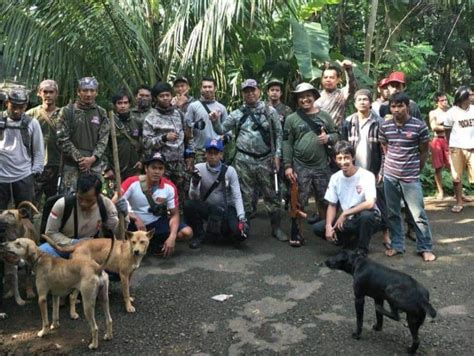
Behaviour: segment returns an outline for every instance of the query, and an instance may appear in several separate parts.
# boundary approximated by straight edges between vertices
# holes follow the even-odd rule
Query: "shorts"
[[[309,197],[313,192],[318,206],[325,206],[326,202],[324,198],[331,175],[329,168],[323,169],[309,168],[302,165],[297,162],[294,162],[294,170],[297,176],[298,187],[299,191],[299,202],[303,208],[307,206]]]
[[[451,160],[451,171],[452,177],[455,182],[460,182],[465,168],[467,168],[469,180],[470,184],[474,183],[474,149],[450,148]]]
[[[443,137],[436,137],[431,141],[430,148],[431,148],[432,162],[434,168],[439,169],[445,167],[450,168],[449,151],[449,146],[447,140]]]

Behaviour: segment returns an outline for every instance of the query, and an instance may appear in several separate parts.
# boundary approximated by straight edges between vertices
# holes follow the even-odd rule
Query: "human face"
[[[165,108],[165,109],[170,107],[171,106],[172,96],[171,92],[163,92],[156,96],[156,102],[159,107]]]
[[[260,89],[256,88],[249,87],[242,90],[242,93],[244,101],[248,106],[255,106],[255,105],[258,101],[260,97]]]
[[[158,161],[154,161],[156,162],[152,162],[147,166],[145,166],[145,173],[147,177],[147,180],[152,183],[157,184],[160,182],[161,177],[163,177],[165,172],[165,166],[162,162]]]
[[[175,91],[179,96],[186,95],[189,91],[190,87],[189,87],[188,83],[179,81],[181,82],[177,82],[174,86]]]
[[[448,106],[448,101],[447,96],[440,96],[442,97],[438,97],[437,103],[437,107],[442,110],[447,110],[449,105]]]
[[[267,92],[269,99],[276,102],[280,101],[280,99],[282,95],[282,91],[279,85],[274,85],[269,88]]]
[[[305,111],[310,111],[313,109],[315,100],[314,94],[310,91],[304,91],[306,92],[298,93],[297,96],[297,103],[300,108],[301,108]]]
[[[91,211],[93,207],[97,204],[97,197],[96,193],[95,188],[91,188],[90,190],[84,193],[79,192],[78,191],[76,195],[78,204],[81,210],[87,212],[87,211]]]
[[[50,88],[44,88],[40,90],[38,94],[41,98],[44,105],[49,106],[54,106],[56,102],[58,96],[58,92],[54,89]]]
[[[404,103],[391,103],[390,105],[390,109],[391,113],[396,121],[405,121],[408,117],[408,108],[406,104]]]
[[[388,89],[389,95],[393,95],[400,92],[403,92],[405,87],[403,83],[393,81],[389,83],[388,84]]]
[[[358,95],[355,99],[355,107],[359,113],[367,113],[370,111],[371,105],[371,100],[365,95]]]
[[[152,96],[150,91],[146,89],[139,89],[137,93],[136,98],[137,106],[140,108],[147,108],[151,106]]]
[[[28,104],[16,104],[9,101],[7,101],[7,110],[11,116],[11,119],[15,120],[19,120],[20,119],[22,114],[26,111],[27,105]]]
[[[337,87],[338,84],[340,80],[337,74],[336,70],[330,69],[328,69],[323,71],[322,84],[323,88],[327,91],[334,91]]]
[[[120,99],[114,104],[115,108],[115,111],[119,114],[128,113],[130,110],[130,104],[129,99],[125,96]]]
[[[345,176],[349,176],[352,175],[355,167],[353,162],[353,158],[351,154],[345,153],[340,153],[336,155],[336,162],[337,164],[340,168]]]
[[[470,100],[470,104],[473,105],[474,105],[474,93],[471,89],[469,98]]]
[[[223,153],[219,151],[216,149],[210,148],[212,149],[206,150],[205,154],[206,158],[206,162],[212,167],[214,167],[218,166],[221,161],[223,157]]]
[[[79,89],[78,92],[79,97],[81,102],[85,104],[89,104],[90,105],[95,103],[95,100],[97,96],[97,90],[93,89]]]
[[[378,88],[378,90],[380,94],[380,98],[384,101],[388,100],[390,93],[388,89],[388,85],[384,85],[384,86]]]
[[[207,100],[212,100],[215,98],[216,88],[213,81],[203,81],[201,85],[201,95]]]

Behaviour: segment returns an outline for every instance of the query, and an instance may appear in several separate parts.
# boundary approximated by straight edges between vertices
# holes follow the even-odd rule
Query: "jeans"
[[[70,255],[70,253],[63,253],[58,251],[48,243],[44,243],[39,246],[40,250],[54,257],[59,257],[63,258],[68,259]],[[75,244],[84,239],[72,239],[71,241],[71,245],[75,245]],[[85,238],[88,239],[90,238]]]
[[[404,199],[406,206],[415,223],[416,243],[416,251],[419,253],[426,251],[432,251],[432,236],[427,215],[424,209],[423,193],[420,181],[412,182],[404,182],[395,178],[384,176],[384,189],[387,206],[388,224],[391,236],[392,246],[397,252],[405,252],[405,236],[403,220],[401,216],[401,200]]]

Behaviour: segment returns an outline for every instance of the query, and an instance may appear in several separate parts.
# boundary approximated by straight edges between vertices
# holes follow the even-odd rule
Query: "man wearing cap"
[[[143,142],[145,151],[150,154],[155,152],[159,152],[163,155],[167,162],[167,171],[166,175],[171,179],[178,189],[180,200],[184,202],[186,195],[186,186],[189,180],[189,173],[192,172],[194,161],[194,144],[190,128],[185,124],[184,115],[179,109],[171,104],[172,98],[172,88],[170,84],[163,82],[159,82],[153,87],[152,92],[153,97],[156,103],[156,111],[149,114],[145,120],[143,130]]]
[[[329,113],[338,129],[340,128],[345,117],[345,113],[348,99],[352,96],[357,88],[357,83],[352,69],[353,65],[350,60],[344,60],[341,64],[345,72],[346,84],[341,90],[338,86],[341,80],[341,71],[339,67],[334,65],[330,65],[325,68],[322,74],[321,85],[323,89],[320,96],[316,101],[315,105],[319,106],[324,111]]]
[[[190,89],[190,85],[189,81],[186,77],[182,76],[176,78],[173,83],[174,89],[176,95],[173,98],[171,104],[177,107],[184,113],[186,113],[190,104],[195,100],[189,93]]]
[[[200,163],[205,161],[205,151],[204,147],[206,142],[210,139],[217,139],[221,136],[215,132],[209,117],[214,116],[222,122],[226,120],[228,115],[227,110],[224,105],[217,101],[215,97],[217,86],[215,79],[211,77],[203,77],[201,83],[201,98],[192,102],[188,107],[185,117],[186,122],[193,132],[193,138],[196,150],[195,162]]]
[[[145,157],[144,161],[145,175],[135,176],[127,178],[122,184],[122,197],[129,203],[129,217],[130,221],[129,230],[134,231],[138,230],[149,231],[154,230],[154,237],[151,241],[150,250],[153,254],[163,253],[164,256],[169,256],[174,252],[176,240],[185,239],[190,239],[192,236],[192,231],[190,227],[185,224],[180,222],[178,197],[175,185],[171,181],[165,177],[166,161],[163,155],[159,151]]]
[[[147,85],[143,84],[138,87],[134,91],[136,106],[131,109],[131,116],[136,120],[143,126],[144,121],[147,115],[151,112],[156,110],[152,106],[152,88]]]
[[[299,205],[304,208],[308,203],[309,196],[313,191],[316,201],[320,220],[325,218],[327,204],[323,200],[331,175],[327,150],[327,145],[334,145],[339,138],[332,119],[328,113],[313,105],[319,96],[318,90],[308,83],[300,83],[293,92],[296,97],[298,108],[296,112],[288,116],[285,122],[283,137],[283,160],[286,177],[293,183],[297,183],[299,190]],[[302,242],[298,240],[291,240],[292,246],[299,246]]]
[[[235,129],[236,151],[234,165],[240,179],[245,211],[248,216],[252,211],[252,196],[256,186],[260,187],[264,200],[265,207],[270,216],[272,235],[282,242],[289,239],[280,227],[281,219],[281,201],[276,191],[274,176],[279,169],[281,156],[282,132],[280,120],[277,111],[260,100],[261,92],[255,79],[246,79],[240,88],[245,103],[239,109],[235,110],[229,115],[228,119],[221,124],[216,118],[211,118],[215,131],[220,134]]]
[[[84,173],[92,172],[100,177],[102,172],[102,167],[101,162],[104,158],[105,153],[108,143],[110,126],[106,111],[95,103],[98,92],[98,83],[96,79],[92,77],[84,77],[78,81],[78,98],[75,103],[71,103],[60,110],[57,126],[58,143],[63,153],[63,166],[61,174],[61,185],[60,190],[63,192],[69,192],[75,189],[78,176]]]
[[[387,86],[389,93],[389,97],[397,93],[404,92],[406,87],[405,76],[404,72],[397,71],[391,73],[387,78]],[[421,120],[422,116],[420,111],[417,105],[414,101],[410,99],[409,110],[409,114],[413,117]],[[390,107],[388,103],[380,105],[380,116],[386,119],[391,117]]]
[[[389,94],[390,96],[388,89],[388,83],[387,78],[384,78],[380,80],[380,81],[377,88],[378,97],[377,98],[372,104],[372,109],[379,117],[380,115],[380,108],[382,104],[387,104],[388,102]]]
[[[34,184],[35,176],[39,176],[43,172],[44,158],[44,151],[43,136],[39,122],[25,114],[25,112],[28,102],[28,96],[26,90],[22,89],[12,89],[8,94],[8,98],[6,102],[7,110],[0,113],[0,210],[7,209],[9,204],[12,190],[15,206],[24,201],[34,201]]]
[[[267,84],[266,88],[267,90],[268,102],[266,103],[276,109],[280,117],[281,125],[283,126],[286,117],[293,112],[291,108],[283,103],[281,99],[283,95],[284,86],[283,82],[277,79],[271,79]]]
[[[45,164],[43,172],[35,181],[35,199],[36,205],[40,204],[43,194],[47,198],[57,194],[57,184],[60,162],[60,151],[57,145],[56,127],[56,123],[60,108],[57,107],[56,103],[58,96],[58,84],[53,80],[48,79],[41,82],[38,88],[38,96],[42,99],[42,104],[27,111],[26,114],[31,117],[37,119],[40,124],[42,130],[45,148]]]
[[[204,239],[226,240],[239,241],[246,239],[248,232],[239,182],[235,169],[231,166],[227,166],[222,162],[224,147],[222,140],[218,139],[209,139],[205,146],[206,162],[197,164],[191,182],[189,194],[190,200],[185,201],[184,212],[185,219],[192,227],[194,235],[189,248],[198,248]],[[203,226],[203,222],[207,222],[206,235]]]

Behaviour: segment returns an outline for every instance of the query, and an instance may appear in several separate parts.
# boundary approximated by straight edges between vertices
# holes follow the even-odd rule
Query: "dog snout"
[[[133,254],[137,256],[140,255],[140,250],[133,250]]]

